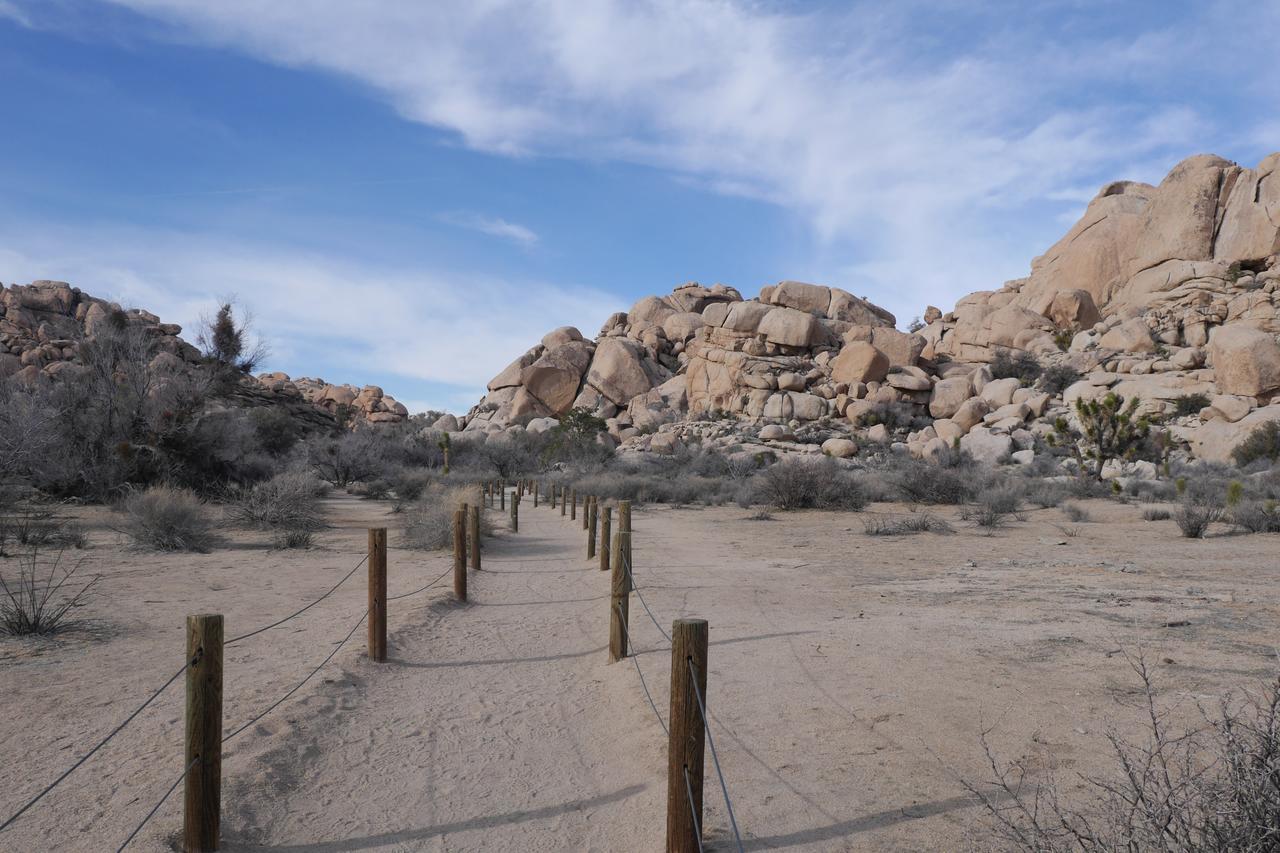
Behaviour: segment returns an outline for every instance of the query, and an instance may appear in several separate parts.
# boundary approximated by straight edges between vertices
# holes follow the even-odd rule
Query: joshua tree
[[[445,432],[439,440],[437,444],[443,454],[443,473],[447,476],[450,471],[450,454],[451,442],[449,433]]]
[[[1075,409],[1081,427],[1078,431],[1060,416],[1055,423],[1051,443],[1067,447],[1076,459],[1082,473],[1090,470],[1086,460],[1092,463],[1092,476],[1100,480],[1105,463],[1113,459],[1130,460],[1139,452],[1149,435],[1150,425],[1147,416],[1135,417],[1140,400],[1133,396],[1126,405],[1116,393],[1108,393],[1103,399],[1091,401],[1077,399]]]

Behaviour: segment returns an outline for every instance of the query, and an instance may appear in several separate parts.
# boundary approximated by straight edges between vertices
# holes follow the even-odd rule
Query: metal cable
[[[189,772],[199,761],[198,755],[187,767],[169,789],[119,847],[116,853],[122,853],[126,848],[173,793]]]
[[[57,778],[0,825],[0,831],[6,829],[28,810],[43,798],[81,766],[130,723],[187,670],[188,663],[184,663],[183,667],[176,672],[160,687],[156,690],[135,710],[91,749],[78,759]]]
[[[696,839],[699,851],[703,851],[702,831],[697,818],[697,810],[694,801],[687,765],[683,767],[684,780],[690,809],[691,819],[694,825]]]
[[[672,642],[671,636],[660,624],[647,604],[635,582],[634,576],[628,554],[623,561],[623,568],[627,575],[631,588],[635,593],[649,617],[657,629],[668,642]]]
[[[616,607],[620,615],[620,621],[628,647],[633,653],[628,655],[635,667],[639,676],[643,691],[663,730],[669,737],[669,729],[657,708],[648,688],[636,655],[632,646],[623,612],[619,603]]]
[[[325,659],[317,666],[301,681],[283,696],[260,713],[235,730],[230,734],[223,737],[222,744],[226,743],[256,723],[285,701],[303,686],[322,669],[351,638],[370,612],[366,609],[344,639],[338,643]]]
[[[295,612],[273,623],[236,637],[225,642],[223,646],[229,646],[279,626],[305,612],[331,595],[362,566],[368,561],[368,554],[349,572],[331,588],[321,596]]]
[[[395,596],[388,597],[386,601],[394,601],[415,595],[425,591],[433,586],[453,571],[452,567],[438,577],[422,587],[409,593],[405,593]]]
[[[744,850],[729,795],[716,750],[702,695],[698,685],[696,667],[693,661],[689,659],[690,676],[700,712],[704,722],[704,729],[711,752],[713,761],[722,790],[729,818],[737,846],[740,853]]]

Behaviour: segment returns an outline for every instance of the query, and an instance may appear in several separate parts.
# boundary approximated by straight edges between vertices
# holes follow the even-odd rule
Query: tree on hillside
[[[269,352],[262,341],[250,342],[252,316],[246,311],[240,310],[238,319],[235,301],[228,299],[223,301],[214,317],[202,319],[197,341],[207,362],[213,369],[221,390],[225,391],[234,385],[240,375],[249,374],[263,362]]]
[[[1141,401],[1136,397],[1130,398],[1127,406],[1113,391],[1100,400],[1086,401],[1078,398],[1075,403],[1076,415],[1081,427],[1077,429],[1064,418],[1057,418],[1050,440],[1052,444],[1065,447],[1074,455],[1082,474],[1089,472],[1096,479],[1101,480],[1104,466],[1112,459],[1127,461],[1134,459],[1146,444],[1150,431],[1150,422],[1146,416],[1135,416]],[[1088,462],[1093,464],[1090,472]]]

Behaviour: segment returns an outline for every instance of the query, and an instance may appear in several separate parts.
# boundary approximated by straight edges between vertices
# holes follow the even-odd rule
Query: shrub
[[[1042,375],[1043,367],[1032,353],[1020,349],[1016,354],[1005,348],[998,348],[995,353],[989,366],[993,378],[997,379],[1008,378],[1017,378],[1023,386],[1032,385]]]
[[[251,415],[254,432],[257,442],[263,451],[275,457],[281,457],[288,453],[300,440],[302,431],[298,422],[287,411],[280,407],[273,406],[254,410]]]
[[[1185,538],[1203,538],[1210,525],[1220,519],[1222,514],[1221,510],[1214,506],[1189,502],[1183,502],[1172,516]]]
[[[1280,513],[1277,509],[1275,502],[1270,501],[1266,503],[1254,502],[1245,503],[1235,507],[1230,514],[1230,519],[1232,523],[1251,533],[1280,533]]]
[[[981,479],[974,476],[973,466],[951,468],[934,465],[917,460],[912,460],[890,478],[905,502],[938,505],[954,505],[967,502],[982,487]]]
[[[125,516],[123,531],[137,547],[163,551],[183,551],[206,552],[218,541],[207,505],[192,491],[165,486],[155,486],[141,492],[135,492],[124,500],[121,507]]]
[[[1024,490],[1026,500],[1042,508],[1058,507],[1070,492],[1070,486],[1061,482],[1043,481],[1035,481]]]
[[[1074,430],[1065,418],[1059,417],[1054,425],[1054,433],[1050,436],[1054,444],[1067,447],[1074,456],[1082,472],[1088,469],[1087,460],[1093,463],[1093,478],[1100,480],[1104,465],[1112,459],[1127,460],[1134,458],[1146,442],[1150,429],[1147,417],[1135,417],[1140,401],[1137,397],[1131,397],[1127,405],[1114,393],[1108,393],[1103,399],[1090,401],[1076,399],[1076,413],[1081,425],[1081,431]]]
[[[0,517],[0,555],[4,555],[11,544],[20,548],[69,547],[82,550],[87,544],[87,537],[81,525],[56,517],[48,510],[24,509]]]
[[[1171,514],[1168,510],[1161,508],[1149,508],[1144,510],[1142,516],[1144,520],[1151,521],[1159,521],[1171,519]]]
[[[821,460],[788,460],[777,463],[757,477],[757,494],[761,500],[780,510],[790,510],[814,508],[859,511],[867,505],[868,499],[859,482],[846,472],[841,471],[829,457]]]
[[[1280,421],[1271,420],[1257,427],[1239,444],[1232,450],[1232,460],[1242,468],[1260,460],[1266,460],[1273,463],[1280,459]]]
[[[1205,394],[1199,393],[1180,395],[1173,401],[1174,407],[1174,415],[1180,417],[1196,415],[1204,408],[1210,405],[1211,401]]]
[[[1072,522],[1086,522],[1091,520],[1090,516],[1086,509],[1074,503],[1067,503],[1062,505],[1061,509],[1065,516]]]
[[[1205,709],[1193,726],[1179,730],[1171,724],[1171,709],[1161,702],[1146,664],[1140,659],[1129,661],[1141,680],[1141,699],[1137,704],[1143,731],[1141,739],[1127,740],[1110,724],[1107,736],[1115,769],[1107,775],[1083,778],[1087,799],[1076,806],[1068,802],[1056,785],[1051,762],[1046,773],[1021,762],[1003,763],[994,755],[984,731],[979,737],[994,777],[988,784],[962,783],[982,802],[1002,843],[999,847],[1046,853],[1071,850],[1086,853],[1112,853],[1116,851],[1182,851],[1186,853],[1260,853],[1276,849],[1276,817],[1280,812],[1280,680],[1273,680],[1256,694],[1227,695],[1213,713]]]
[[[307,529],[283,529],[276,532],[273,538],[273,547],[278,550],[295,549],[306,549],[312,547],[314,535],[312,531]]]
[[[894,535],[906,535],[927,532],[943,534],[954,532],[952,526],[943,519],[926,512],[920,512],[897,517],[893,516],[884,517],[876,516],[867,518],[864,522],[864,532],[871,536]]]
[[[11,584],[0,574],[0,633],[16,636],[29,635],[49,635],[68,626],[68,616],[72,609],[85,603],[91,590],[101,576],[95,576],[82,583],[76,575],[82,563],[64,566],[62,559],[65,552],[60,550],[52,560],[41,560],[39,547],[33,547],[20,556],[18,578]]]
[[[1053,396],[1059,396],[1070,386],[1081,379],[1082,373],[1069,365],[1062,364],[1046,368],[1040,378],[1039,384],[1041,389]]]
[[[419,550],[435,550],[451,546],[453,517],[455,512],[463,502],[473,506],[482,506],[482,494],[479,486],[446,487],[442,485],[432,486],[415,504],[406,509],[403,541],[407,547]],[[488,529],[486,513],[481,512],[481,535],[487,535]]]
[[[325,486],[313,476],[299,471],[281,473],[267,481],[242,490],[228,508],[228,513],[234,522],[247,526],[280,530],[313,531],[325,527],[319,500]]]

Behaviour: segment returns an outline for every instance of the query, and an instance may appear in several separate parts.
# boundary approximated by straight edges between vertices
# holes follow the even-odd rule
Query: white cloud
[[[29,16],[21,9],[8,0],[0,0],[0,19],[6,19],[11,20],[24,27],[31,28],[33,24]]]
[[[511,281],[448,271],[369,266],[347,259],[176,232],[94,228],[27,227],[6,227],[0,240],[0,267],[7,282],[51,278],[68,281],[89,293],[146,309],[189,328],[224,295],[235,294],[254,314],[258,331],[274,350],[268,368],[321,376],[332,381],[365,381],[372,372],[450,386],[435,403],[459,410],[459,400],[478,400],[485,383],[551,328],[574,323],[590,336],[607,315],[622,308],[615,297],[590,288],[535,281]]]
[[[1162,171],[1203,137],[1206,122],[1196,109],[1177,102],[1139,102],[1098,94],[1118,78],[1192,72],[1187,59],[1208,35],[1154,28],[1130,38],[1046,41],[1046,22],[1017,9],[996,15],[978,4],[865,4],[806,14],[773,11],[793,6],[731,0],[596,0],[462,0],[412,4],[390,1],[307,0],[266,5],[255,0],[110,0],[173,25],[176,36],[223,45],[287,66],[317,69],[354,78],[382,94],[405,118],[456,133],[467,146],[499,154],[621,159],[668,169],[716,190],[767,200],[796,211],[828,243],[854,242],[863,268],[914,268],[908,284],[881,282],[896,299],[937,300],[991,282],[992,268],[1027,267],[1027,247],[1002,247],[988,239],[995,213],[1116,177],[1121,164],[1152,163]],[[941,257],[950,242],[980,256],[1011,250],[959,280],[954,269],[921,269],[919,245],[928,242]],[[489,231],[519,242],[528,239],[513,225],[496,220]],[[946,16],[964,16],[975,32],[953,36]],[[1055,212],[1047,215],[1036,239],[1056,238]]]
[[[528,227],[517,223],[510,222],[502,218],[467,212],[447,212],[439,215],[439,219],[446,223],[504,239],[526,248],[534,246],[539,240],[538,234]]]

